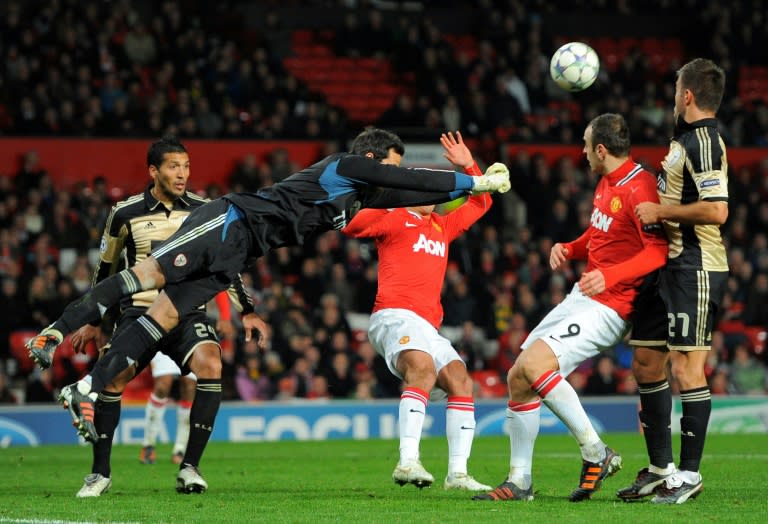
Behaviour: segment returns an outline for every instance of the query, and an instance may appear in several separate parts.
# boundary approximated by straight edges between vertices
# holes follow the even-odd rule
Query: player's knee
[[[217,345],[204,345],[200,347],[193,352],[189,366],[198,379],[216,379],[221,378],[222,365]]]
[[[631,368],[636,381],[641,384],[655,382],[666,379],[666,359],[664,354],[651,350],[640,350],[636,349]]]
[[[450,371],[444,374],[441,372],[438,382],[449,395],[454,396],[470,397],[473,396],[473,381],[462,364],[460,364],[460,369]]]
[[[672,362],[671,369],[672,375],[677,382],[680,390],[687,390],[692,389],[706,385],[706,376],[703,367],[694,366],[684,360],[678,360]]]

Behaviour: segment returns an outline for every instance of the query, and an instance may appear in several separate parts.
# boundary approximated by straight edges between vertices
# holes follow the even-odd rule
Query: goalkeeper
[[[333,229],[342,229],[360,208],[385,208],[442,203],[470,193],[505,192],[510,189],[508,169],[502,164],[493,164],[482,176],[472,177],[462,173],[423,169],[407,169],[399,166],[405,149],[401,138],[387,131],[373,128],[363,132],[354,139],[351,152],[334,154],[272,186],[248,193],[230,193],[195,210],[177,231],[140,263],[101,282],[82,297],[68,305],[60,318],[26,344],[35,360],[47,359],[67,334],[87,323],[98,321],[102,313],[125,296],[144,290],[162,289],[147,311],[112,341],[111,351],[97,363],[90,375],[62,389],[59,400],[69,410],[79,434],[92,441],[98,438],[91,418],[95,398],[117,374],[137,361],[139,357],[178,324],[179,318],[212,298],[230,285],[252,257],[258,257],[277,247],[304,244],[306,238]],[[266,345],[267,325],[259,318],[253,325],[260,333],[260,345]]]

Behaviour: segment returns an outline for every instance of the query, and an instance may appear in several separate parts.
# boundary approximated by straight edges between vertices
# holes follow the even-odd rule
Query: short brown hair
[[[697,58],[683,65],[677,72],[677,76],[680,80],[683,88],[691,91],[694,96],[696,105],[702,110],[717,112],[721,103],[725,88],[725,72],[711,60],[702,58]]]

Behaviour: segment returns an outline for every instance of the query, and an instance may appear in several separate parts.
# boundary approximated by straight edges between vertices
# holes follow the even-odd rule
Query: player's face
[[[154,180],[155,184],[155,197],[162,201],[173,201],[180,197],[185,193],[188,179],[190,174],[190,161],[187,153],[165,153],[162,164],[158,167],[150,166],[150,174]]]
[[[597,149],[593,147],[592,140],[592,127],[588,126],[583,136],[584,144],[583,153],[584,153],[593,172],[597,174],[601,175],[603,170],[602,163],[598,153]]]
[[[400,166],[402,159],[402,155],[396,152],[394,148],[390,148],[388,151],[388,156],[380,161],[381,163],[391,165]]]

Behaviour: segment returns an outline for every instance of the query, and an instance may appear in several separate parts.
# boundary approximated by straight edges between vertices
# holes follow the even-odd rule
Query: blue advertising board
[[[249,403],[224,402],[218,414],[212,437],[213,441],[250,442],[280,440],[300,440],[397,438],[398,400],[382,401],[312,401]],[[9,446],[76,443],[80,441],[73,430],[68,412],[53,405],[44,407],[26,406],[0,408],[0,448]],[[598,431],[637,431],[637,401],[633,398],[585,399],[585,407]],[[506,401],[501,398],[497,401],[477,400],[475,414],[477,435],[504,435]],[[144,411],[142,406],[126,406],[123,410],[115,441],[119,443],[140,444],[143,437]],[[445,402],[430,402],[424,426],[424,436],[445,436]],[[566,433],[567,429],[546,408],[542,408],[541,433]],[[166,411],[159,437],[160,442],[172,441],[176,428],[175,410],[171,407]]]
[[[224,402],[219,412],[212,436],[213,441],[248,442],[283,440],[301,440],[397,438],[398,400],[383,401],[309,401],[252,403]],[[53,405],[41,407],[32,406],[0,407],[0,447],[51,444],[71,444],[82,442],[75,434],[67,411]],[[710,427],[711,433],[768,433],[768,396],[746,397],[729,396],[714,398]],[[628,432],[639,431],[637,419],[638,403],[635,397],[593,397],[582,400],[597,432]],[[504,435],[506,401],[476,400],[476,435]],[[115,439],[116,443],[141,444],[143,436],[144,411],[142,406],[126,406],[123,410]],[[445,402],[438,401],[429,403],[424,426],[424,436],[445,436]],[[542,407],[540,434],[565,434],[568,430],[549,410]],[[160,442],[171,442],[176,430],[175,409],[168,407],[159,435]],[[679,432],[679,417],[681,413],[678,399],[672,419],[674,431]]]

